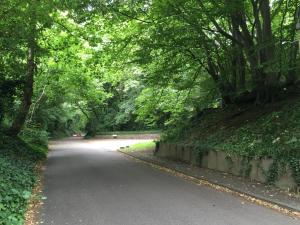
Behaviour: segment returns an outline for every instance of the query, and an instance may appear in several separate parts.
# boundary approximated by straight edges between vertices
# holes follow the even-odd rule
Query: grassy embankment
[[[224,109],[214,109],[208,110],[201,115],[193,119],[185,129],[182,128],[181,139],[176,141],[194,145],[198,149],[200,156],[209,150],[226,151],[228,155],[235,154],[245,157],[245,166],[250,165],[246,163],[255,158],[271,158],[275,160],[267,175],[268,181],[271,183],[277,179],[282,170],[289,166],[298,185],[300,186],[300,97],[293,97],[291,99],[262,107],[256,107],[252,105],[248,105],[237,107],[228,107]]]

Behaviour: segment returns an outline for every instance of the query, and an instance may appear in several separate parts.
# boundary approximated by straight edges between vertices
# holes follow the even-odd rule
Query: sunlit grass
[[[97,133],[100,135],[127,135],[143,134],[160,134],[160,131],[158,130],[148,130],[144,131],[115,131],[103,132]]]
[[[124,151],[129,152],[133,152],[147,150],[154,150],[155,146],[155,142],[151,140],[152,141],[138,143],[131,146],[130,147],[125,149]]]

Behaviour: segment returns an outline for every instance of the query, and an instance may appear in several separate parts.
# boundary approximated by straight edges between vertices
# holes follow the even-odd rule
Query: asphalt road
[[[118,147],[128,145],[142,140],[70,140],[52,142],[49,157],[46,164],[44,184],[44,194],[47,198],[41,212],[41,223],[49,225],[182,225],[299,225],[300,221],[291,218],[275,211],[247,202],[240,198],[205,187],[194,184],[130,159],[115,151]]]

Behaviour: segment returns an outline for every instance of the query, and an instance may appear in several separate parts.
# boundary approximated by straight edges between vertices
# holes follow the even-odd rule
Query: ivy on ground
[[[37,162],[45,157],[46,149],[45,147],[32,147],[20,139],[14,139],[1,134],[0,139],[0,225],[22,225],[24,221],[24,215],[26,211],[28,199],[31,197],[32,190],[37,180],[37,173],[36,168]]]

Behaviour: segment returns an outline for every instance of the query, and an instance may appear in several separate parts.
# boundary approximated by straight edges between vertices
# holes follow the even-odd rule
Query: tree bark
[[[260,0],[260,9],[263,20],[262,38],[264,53],[265,60],[264,61],[267,65],[267,70],[269,66],[270,67],[270,64],[273,64],[275,60],[275,45],[274,43],[272,30],[271,23],[271,15],[270,11],[269,0]],[[271,75],[266,78],[270,79],[269,82],[274,82],[276,78],[276,76],[274,76],[274,72],[270,69],[270,72],[266,72]]]
[[[233,72],[235,79],[235,85],[234,85],[238,90],[243,92],[245,88],[246,63],[245,60],[243,49],[238,45],[234,42],[232,42],[232,47],[234,51],[233,60]],[[241,37],[241,34],[239,30],[239,25],[235,16],[237,12],[232,12],[230,18],[231,16],[232,33],[234,37],[242,43],[243,41]]]
[[[17,136],[20,132],[24,124],[29,113],[32,102],[34,78],[37,69],[36,66],[36,55],[37,45],[36,41],[37,31],[36,24],[37,26],[36,7],[37,2],[33,1],[29,9],[29,17],[27,39],[27,69],[25,78],[24,83],[23,90],[20,107],[12,124],[8,131],[10,135]]]
[[[19,134],[26,120],[32,101],[33,92],[34,76],[36,70],[35,59],[35,43],[34,38],[30,38],[33,40],[30,40],[28,46],[27,67],[27,71],[25,83],[24,82],[23,95],[21,105],[17,114],[10,128],[9,129],[9,134],[15,136]]]

